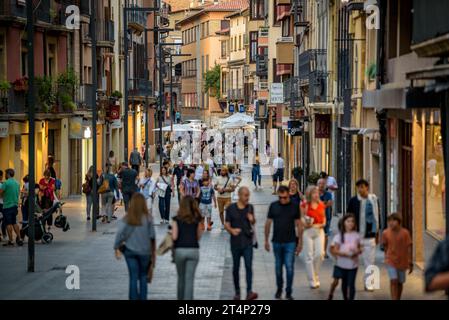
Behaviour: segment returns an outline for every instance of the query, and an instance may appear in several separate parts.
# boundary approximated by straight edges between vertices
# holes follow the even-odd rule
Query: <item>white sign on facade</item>
[[[0,138],[7,138],[9,134],[9,122],[0,122]]]
[[[283,87],[283,83],[272,83],[270,87],[270,103],[273,104],[280,104],[284,103]]]

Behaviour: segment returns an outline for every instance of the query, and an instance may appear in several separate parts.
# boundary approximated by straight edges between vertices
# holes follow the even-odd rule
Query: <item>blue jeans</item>
[[[341,274],[342,284],[341,289],[342,287],[342,292],[344,300],[354,300],[356,291],[355,286],[356,277],[358,268],[352,269],[347,269],[339,268],[338,266],[336,267],[340,269]]]
[[[231,251],[233,259],[233,278],[236,295],[240,295],[240,276],[239,274],[241,257],[245,258],[244,259],[246,274],[247,292],[248,294],[252,292],[252,267],[253,249],[252,245],[251,245],[244,248],[234,247],[231,246]]]
[[[258,165],[254,165],[252,169],[252,181],[256,187],[257,186],[257,182],[260,187],[261,185],[261,175],[260,166]]]
[[[282,291],[283,287],[283,267],[285,264],[286,272],[286,291],[287,295],[291,295],[292,291],[292,287],[294,275],[294,267],[296,242],[283,243],[273,242],[273,248],[275,259],[275,265],[276,279],[277,289]]]
[[[147,300],[147,279],[148,269],[150,261],[150,255],[142,255],[136,254],[129,250],[125,249],[124,255],[128,267],[129,275],[129,300]]]

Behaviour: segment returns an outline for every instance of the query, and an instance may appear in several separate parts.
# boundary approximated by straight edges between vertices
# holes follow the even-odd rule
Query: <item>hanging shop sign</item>
[[[284,103],[283,84],[284,83],[272,83],[270,87],[270,103],[275,104],[280,104]]]
[[[120,119],[120,105],[109,105],[109,112],[107,116],[108,116],[109,120],[113,121],[119,119]]]
[[[288,121],[288,133],[292,136],[301,136],[302,134],[303,128],[303,124],[298,120],[290,120],[292,121]]]
[[[110,128],[113,129],[118,129],[122,128],[122,121],[119,119],[115,120],[113,120],[110,124]]]
[[[74,117],[69,119],[69,138],[72,139],[82,139],[83,137],[83,118],[81,117]]]
[[[315,138],[328,139],[330,138],[331,130],[331,119],[330,114],[315,114]]]
[[[290,117],[286,116],[282,116],[282,129],[284,130],[288,130],[288,123],[290,119]]]
[[[7,138],[9,134],[9,122],[0,122],[0,138]]]

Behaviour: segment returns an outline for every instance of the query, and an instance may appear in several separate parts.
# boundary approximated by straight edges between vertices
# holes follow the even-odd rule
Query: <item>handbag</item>
[[[98,193],[101,194],[105,193],[110,191],[109,179],[107,179],[103,177],[103,180],[101,185],[98,190]]]
[[[171,232],[169,230],[165,236],[163,240],[160,244],[157,250],[157,255],[161,256],[167,253],[168,251],[173,250],[174,243]]]
[[[134,232],[135,228],[133,228],[124,239],[119,243],[118,250],[123,253],[126,249],[126,242],[132,234]]]

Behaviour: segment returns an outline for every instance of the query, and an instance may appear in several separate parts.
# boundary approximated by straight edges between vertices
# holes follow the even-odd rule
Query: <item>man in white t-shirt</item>
[[[281,153],[278,153],[277,157],[273,160],[273,195],[277,194],[277,186],[279,180],[279,185],[283,182],[284,178],[284,161],[281,156]]]

